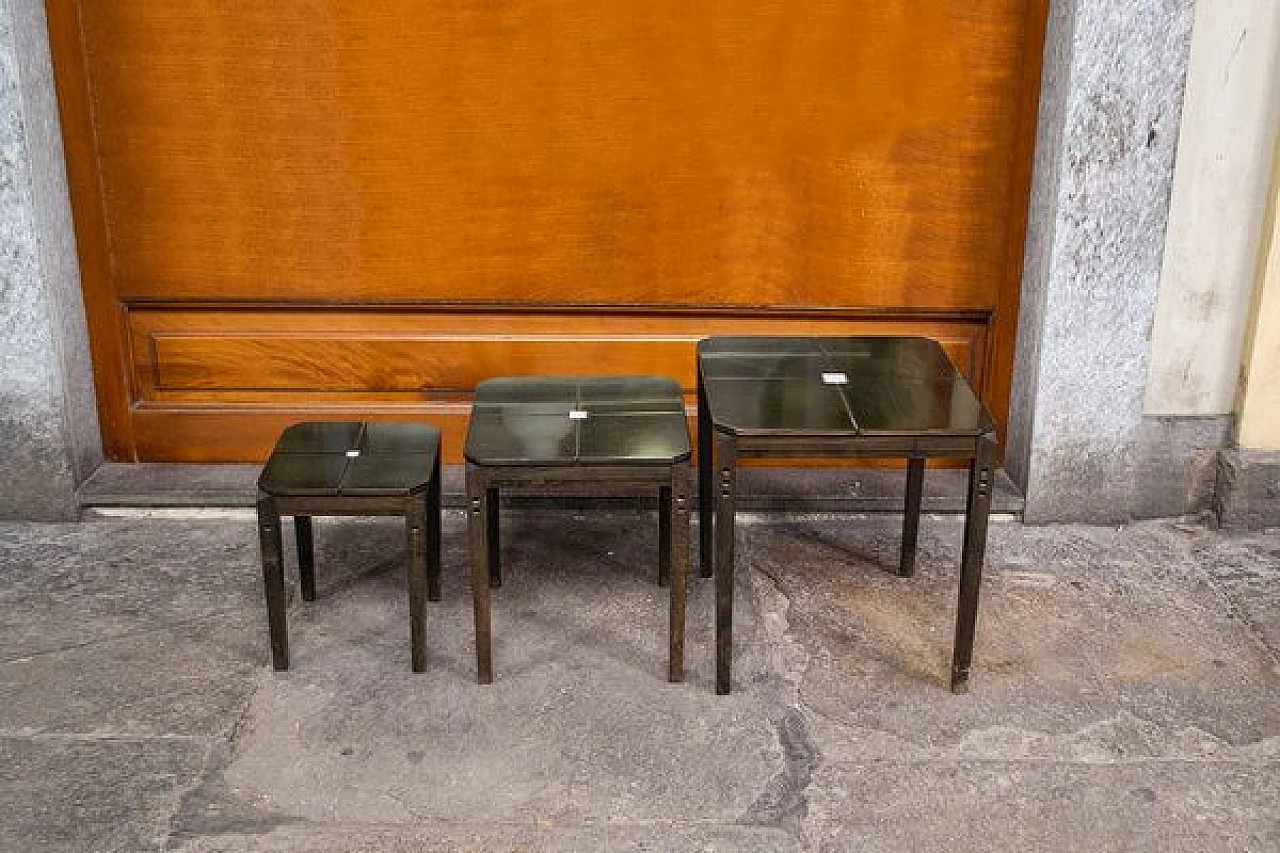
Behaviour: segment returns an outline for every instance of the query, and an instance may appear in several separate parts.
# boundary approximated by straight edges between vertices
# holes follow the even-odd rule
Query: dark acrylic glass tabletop
[[[814,435],[909,434],[976,435],[995,429],[986,410],[940,346],[928,337],[719,337],[704,339],[698,345],[698,362],[711,418],[717,429],[738,434]]]
[[[425,424],[390,422],[307,422],[288,427],[281,435],[259,479],[259,489],[269,494],[283,496],[392,496],[416,493],[429,486],[438,453],[440,434],[436,428]]]
[[[617,376],[609,377],[501,377],[477,384],[464,456],[473,463],[489,465],[668,464],[690,458],[690,447],[681,389],[673,379],[657,376]]]

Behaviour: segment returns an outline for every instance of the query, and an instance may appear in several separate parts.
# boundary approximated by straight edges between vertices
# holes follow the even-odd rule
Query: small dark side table
[[[435,427],[412,423],[306,422],[285,428],[259,478],[257,509],[273,665],[276,670],[288,670],[289,664],[280,520],[282,515],[294,516],[302,596],[307,602],[316,599],[311,516],[404,516],[407,526],[412,668],[415,673],[426,670],[424,599],[440,600],[440,433]]]
[[[698,343],[700,543],[703,575],[716,575],[717,693],[728,693],[731,687],[735,468],[738,458],[903,457],[909,460],[899,576],[913,575],[925,459],[937,457],[969,459],[970,471],[951,678],[952,692],[965,692],[969,678],[997,443],[994,422],[936,341],[917,337],[714,337]]]
[[[541,495],[618,494],[656,489],[659,494],[659,583],[670,585],[668,680],[682,681],[687,568],[689,560],[689,479],[690,441],[681,390],[674,380],[656,376],[622,376],[618,377],[514,377],[489,379],[477,385],[465,449],[467,498],[472,569],[478,681],[489,684],[493,678],[490,615],[490,588],[502,585],[499,550],[499,497],[503,489]]]

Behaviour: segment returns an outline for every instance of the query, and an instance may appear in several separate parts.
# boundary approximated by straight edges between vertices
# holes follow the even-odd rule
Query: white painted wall
[[[1170,217],[1154,326],[1145,407],[1147,415],[1226,415],[1234,409],[1245,331],[1257,274],[1280,110],[1280,0],[1199,0],[1196,6],[1186,93],[1173,184]]]
[[[1268,221],[1264,238],[1264,258],[1259,277],[1257,294],[1246,345],[1242,386],[1237,416],[1238,440],[1240,448],[1280,451],[1280,151],[1277,151]]]

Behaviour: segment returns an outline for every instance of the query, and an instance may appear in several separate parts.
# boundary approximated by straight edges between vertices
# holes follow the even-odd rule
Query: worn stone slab
[[[216,613],[257,613],[262,595],[256,533],[252,522],[197,521],[183,520],[160,522],[138,520],[59,525],[0,524],[0,661],[84,645],[92,642],[185,623]]]
[[[1208,851],[1269,851],[1280,845],[1276,803],[1280,801],[1280,762],[1192,762],[1085,763],[976,761],[891,761],[826,763],[818,772],[810,790],[811,820],[808,849],[822,852],[951,850],[1019,853],[1072,850],[1112,853],[1204,853]]]
[[[1163,416],[1143,415],[1136,442],[1137,468],[1141,473],[1134,483],[1130,513],[1136,519],[1167,518],[1212,511],[1215,498],[1219,454],[1234,441],[1235,418],[1231,415],[1191,416]]]
[[[187,739],[43,738],[0,737],[0,850],[28,853],[130,853],[166,849],[175,802],[203,773],[207,748],[202,742]]]
[[[220,735],[230,730],[241,713],[267,655],[254,527],[250,522],[123,522],[57,525],[0,524],[0,733],[51,732],[110,735]]]
[[[215,617],[90,643],[65,650],[17,658],[0,664],[0,734],[70,733],[103,736],[230,736],[268,659],[264,619]]]
[[[1242,450],[1225,450],[1218,455],[1215,503],[1220,524],[1225,528],[1243,530],[1257,530],[1269,527],[1280,527],[1280,451]]]
[[[99,466],[82,485],[80,495],[82,503],[87,506],[254,506],[256,499],[256,483],[263,466],[255,464],[106,463]]]
[[[1251,532],[1234,531],[1218,533],[1201,529],[1191,531],[1193,556],[1213,586],[1221,592],[1230,603],[1234,614],[1250,626],[1280,666],[1280,536]]]

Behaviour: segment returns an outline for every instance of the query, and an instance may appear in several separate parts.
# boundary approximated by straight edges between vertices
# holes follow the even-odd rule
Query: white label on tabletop
[[[846,374],[842,372],[837,372],[825,373],[820,374],[824,384],[839,385],[848,384],[848,378]]]
[[[588,419],[588,412],[583,410],[570,410],[568,414],[569,419],[575,420]]]

